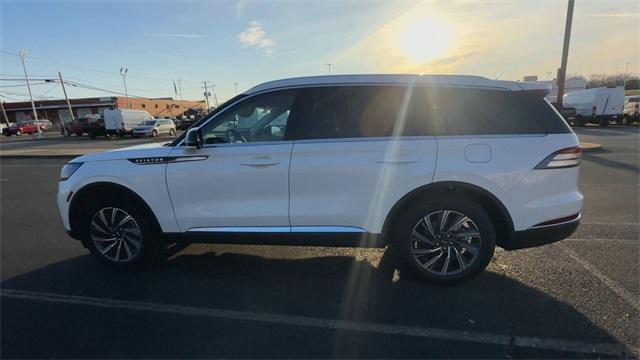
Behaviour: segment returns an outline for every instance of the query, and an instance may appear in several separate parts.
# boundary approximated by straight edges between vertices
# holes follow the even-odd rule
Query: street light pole
[[[329,75],[333,74],[331,72],[331,66],[334,64],[332,63],[326,63],[328,64],[324,64],[328,67],[328,73]]]
[[[25,59],[27,56],[27,49],[21,49],[19,54],[24,72],[27,86],[31,102],[33,114],[35,121],[37,129],[37,133],[36,137],[42,137],[42,132],[38,118],[37,113],[30,86],[29,80],[25,63]]]
[[[125,93],[125,95],[127,99],[128,108],[131,108],[131,105],[130,100],[128,94],[126,82],[126,75],[128,71],[128,68],[125,68],[121,67],[120,70],[120,75],[122,76],[124,85]]]
[[[558,83],[557,103],[558,109],[563,109],[563,98],[565,86],[565,82],[567,66],[568,54],[570,39],[572,23],[573,12],[574,6],[574,0],[568,0],[567,14],[566,17],[564,39],[562,55],[561,66],[558,70],[558,75],[557,79]]]

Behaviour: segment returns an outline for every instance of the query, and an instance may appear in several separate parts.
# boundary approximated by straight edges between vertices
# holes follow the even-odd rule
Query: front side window
[[[232,143],[244,143],[270,141],[280,141],[284,140],[295,92],[294,90],[287,90],[260,95],[248,99],[225,111],[202,129],[203,142],[207,144]]]

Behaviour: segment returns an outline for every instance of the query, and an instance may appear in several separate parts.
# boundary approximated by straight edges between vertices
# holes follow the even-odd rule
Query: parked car
[[[62,167],[57,201],[65,229],[104,263],[119,268],[134,268],[155,257],[162,241],[267,244],[274,245],[391,246],[400,267],[436,282],[453,282],[469,278],[486,268],[497,246],[510,250],[542,245],[566,238],[578,227],[583,198],[577,186],[581,153],[578,137],[544,98],[549,90],[535,83],[497,81],[475,76],[345,75],[289,79],[263,83],[226,102],[170,144],[158,143],[81,156]]]
[[[640,101],[640,96],[626,96],[625,101],[623,112],[623,116],[622,123],[626,124],[634,122],[640,122],[640,107],[639,109]]]
[[[42,131],[46,131],[47,129],[46,123],[38,122],[31,120],[27,121],[22,121],[10,124],[11,125],[7,128],[2,129],[2,135],[7,136],[15,135],[20,136],[23,134],[32,134],[38,132],[38,126]]]
[[[74,134],[78,136],[82,136],[85,132],[85,128],[86,128],[89,121],[89,118],[85,117],[80,117],[68,123],[66,126],[70,134]]]
[[[572,91],[564,96],[563,102],[566,107],[571,107],[576,109],[576,114],[572,121],[576,126],[582,126],[587,123],[594,123],[603,126],[607,126],[611,120],[617,121],[622,117],[624,102],[624,86],[616,87],[603,87]]]
[[[111,110],[105,110],[104,113],[105,128],[108,135],[116,135],[121,138],[125,135],[132,135],[134,128],[143,122],[148,120],[152,120],[154,118],[146,111],[141,110],[119,109],[115,109]]]
[[[184,118],[177,120],[180,122],[176,122],[176,128],[182,130],[186,130],[193,125],[197,121],[194,116],[190,116],[192,117],[182,117]]]
[[[152,120],[148,120],[142,123],[138,126],[133,129],[133,136],[141,136],[156,137],[163,134],[167,134],[171,136],[176,136],[176,127],[172,120],[166,119],[156,119]]]

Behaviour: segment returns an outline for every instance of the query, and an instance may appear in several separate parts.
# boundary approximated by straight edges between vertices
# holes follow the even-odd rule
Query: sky
[[[173,82],[179,83],[184,100],[203,99],[202,81],[213,83],[219,103],[235,95],[237,82],[238,93],[264,81],[289,77],[332,74],[372,73],[468,74],[516,81],[527,75],[537,75],[542,80],[553,78],[560,62],[567,2],[563,0],[355,1],[250,1],[246,0],[228,1],[34,1],[0,0],[0,80],[24,77],[19,55],[20,49],[27,49],[26,65],[29,75],[35,79],[55,78],[60,71],[66,80],[82,86],[66,86],[70,97],[114,96],[125,91],[119,70],[123,67],[128,69],[126,79],[128,93],[135,97],[176,97]],[[640,70],[640,1],[618,1],[576,0],[567,73],[581,75],[626,73],[638,74]],[[29,99],[24,83],[4,80],[0,82],[0,100],[11,101]],[[34,80],[33,93],[37,99],[63,98],[60,84]]]

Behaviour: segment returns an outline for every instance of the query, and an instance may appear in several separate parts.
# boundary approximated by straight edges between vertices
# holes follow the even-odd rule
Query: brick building
[[[98,97],[94,98],[84,98],[70,99],[71,106],[75,117],[91,114],[101,114],[108,109],[128,109],[145,110],[155,117],[178,117],[184,115],[204,112],[206,108],[205,101],[189,101],[185,100],[181,102],[172,98],[155,98],[151,99],[143,98],[109,97]],[[61,119],[70,120],[69,112],[66,100],[38,100],[34,102],[39,119],[47,119],[51,121],[57,126]],[[3,103],[9,122],[33,119],[33,114],[30,101],[20,102]]]

